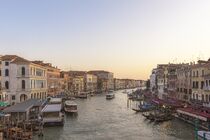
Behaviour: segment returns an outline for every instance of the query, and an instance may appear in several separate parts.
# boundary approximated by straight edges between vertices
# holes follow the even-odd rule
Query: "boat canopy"
[[[45,106],[42,110],[43,114],[45,112],[60,112],[62,108],[61,105],[62,104],[49,104]]]
[[[62,102],[62,98],[50,98],[50,103],[61,103]]]
[[[35,106],[40,106],[44,103],[40,100],[38,99],[31,99],[27,100],[23,102],[9,107],[3,110],[3,112],[8,113],[13,113],[22,112],[26,112],[31,108]]]
[[[208,121],[210,118],[210,114],[209,114],[205,112],[201,112],[200,110],[196,110],[190,107],[186,108],[181,108],[176,111],[179,113],[184,114],[192,117],[197,118],[204,121]]]
[[[210,140],[210,131],[198,131],[198,135],[202,138],[205,138],[205,140]]]
[[[77,106],[77,104],[73,101],[65,101],[65,105],[70,106]]]

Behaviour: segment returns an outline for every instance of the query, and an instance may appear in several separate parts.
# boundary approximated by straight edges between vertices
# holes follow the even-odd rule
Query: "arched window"
[[[9,70],[7,69],[5,69],[5,76],[9,76]]]
[[[25,89],[25,80],[22,80],[22,89]]]
[[[5,88],[8,89],[9,89],[9,82],[7,80],[5,83]]]
[[[25,76],[25,67],[22,67],[22,71],[21,69],[22,73],[22,76]]]

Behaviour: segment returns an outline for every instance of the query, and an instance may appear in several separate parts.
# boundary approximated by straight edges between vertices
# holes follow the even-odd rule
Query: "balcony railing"
[[[202,88],[205,89],[203,90],[210,91],[210,87],[208,86],[206,86]]]

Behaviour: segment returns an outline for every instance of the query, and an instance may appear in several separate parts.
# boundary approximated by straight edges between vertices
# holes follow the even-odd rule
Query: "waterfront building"
[[[177,88],[177,96],[179,100],[188,101],[190,100],[192,92],[191,81],[191,65],[187,64],[186,65],[182,65],[178,70],[177,68],[177,84],[176,82]]]
[[[209,87],[208,83],[210,71],[210,60],[207,61],[199,60],[198,63],[193,65],[192,68],[192,94],[191,98],[195,101],[201,102],[202,103],[206,103],[210,101],[209,91],[208,88]]]
[[[155,69],[157,68],[153,69],[151,74],[150,77],[150,89],[153,93],[154,92],[157,90],[157,69]]]
[[[206,74],[204,77],[204,86],[203,90],[204,88],[205,102],[202,104],[205,106],[210,107],[210,74]],[[210,67],[209,63],[207,67],[210,68]]]
[[[61,71],[60,74],[60,79],[61,77],[60,82],[62,91],[67,92],[68,92],[68,85],[70,77],[69,79],[69,73],[64,71]]]
[[[87,92],[92,93],[96,93],[97,91],[97,76],[92,74],[85,73],[84,86],[84,91]]]
[[[58,95],[62,92],[61,83],[60,73],[60,69],[59,69],[56,67],[51,65],[53,64],[49,63],[45,63],[42,61],[33,61],[33,63],[41,65],[47,69],[47,82],[48,96],[54,96]]]
[[[2,91],[5,95],[5,97],[8,103],[13,104],[25,101],[25,100],[33,98],[40,99],[45,99],[47,96],[47,83],[46,68],[40,65],[34,63],[30,61],[15,55],[5,55],[1,57],[1,83]]]
[[[110,90],[114,90],[114,74],[110,72],[101,70],[97,70],[99,71],[90,71],[87,73],[91,74],[96,75],[98,80],[98,91],[100,92],[104,92]]]
[[[122,89],[131,88],[143,87],[144,85],[143,86],[143,81],[141,80],[127,79],[119,79],[115,78],[114,81],[114,90],[118,90]]]
[[[2,90],[1,82],[2,78],[1,80],[2,75],[1,68],[2,68],[1,59],[2,56],[0,56],[0,101],[5,101],[6,99],[4,91],[3,93]]]
[[[183,65],[185,64],[169,64],[168,67],[168,72],[167,76],[168,82],[168,86],[167,90],[168,96],[172,97],[177,98],[178,94],[177,93],[177,69],[178,69]]]
[[[84,76],[73,76],[75,77],[71,77],[71,79],[70,90],[75,94],[73,95],[78,95],[82,92],[84,92],[84,84],[85,80]]]
[[[124,79],[119,79],[115,78],[114,81],[114,90],[125,89],[126,87],[126,83]]]
[[[85,71],[69,71],[68,88],[71,92],[77,92],[77,93],[81,92],[96,93],[98,89],[98,77],[96,75],[89,73],[88,73]]]
[[[157,74],[157,81],[158,95],[160,99],[162,99],[164,95],[165,84],[164,81],[164,73],[163,69],[158,69]]]
[[[143,80],[135,80],[135,85],[136,89],[138,87],[145,87],[144,82]]]

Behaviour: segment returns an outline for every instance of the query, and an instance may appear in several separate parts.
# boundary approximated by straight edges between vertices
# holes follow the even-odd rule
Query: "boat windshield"
[[[72,110],[77,110],[77,106],[75,105],[66,105],[66,108]]]
[[[59,117],[59,112],[44,112],[43,115],[43,117],[50,118],[55,117]]]

